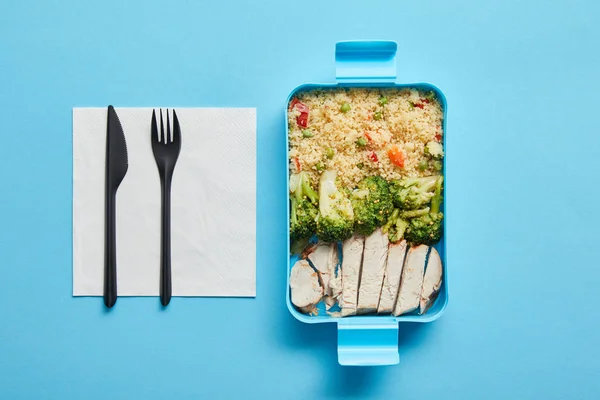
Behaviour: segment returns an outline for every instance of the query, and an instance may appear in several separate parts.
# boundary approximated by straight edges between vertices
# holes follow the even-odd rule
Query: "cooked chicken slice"
[[[335,272],[338,261],[337,244],[335,243],[328,244],[323,242],[319,242],[311,253],[307,257],[308,259],[317,270],[319,272],[323,286],[327,308],[331,307],[335,302],[332,289],[330,285],[331,280],[335,278]]]
[[[318,273],[311,267],[307,261],[301,259],[296,262],[291,270],[290,283],[292,303],[304,313],[310,313],[314,312],[316,304],[320,301],[323,295],[323,288],[320,282]]]
[[[343,242],[342,251],[342,294],[339,300],[339,304],[342,311],[342,316],[355,315],[357,309],[358,291],[360,274],[365,240],[363,236],[353,236]]]
[[[330,307],[337,301],[339,300],[341,308],[341,300],[343,288],[341,266],[339,270],[336,275],[335,269],[332,273],[332,276],[329,282],[329,286],[331,291],[331,294],[328,301],[326,298],[326,304]]]
[[[442,281],[442,262],[439,254],[435,248],[431,247],[431,249],[425,270],[423,284],[420,301],[420,314],[424,314],[431,306],[434,302],[439,292]]]
[[[388,253],[388,243],[389,245],[388,235],[378,228],[369,236],[365,240],[362,268],[359,291],[357,314],[365,314],[377,311],[386,265]]]
[[[421,291],[423,286],[423,278],[425,266],[425,261],[428,250],[428,246],[424,245],[420,245],[415,247],[411,247],[408,252],[406,262],[403,268],[399,291],[393,315],[398,316],[410,312],[419,308],[421,295]]]
[[[403,239],[401,242],[389,244],[388,255],[383,283],[377,312],[382,313],[391,314],[395,304],[398,293],[402,271],[407,251],[407,242]]]

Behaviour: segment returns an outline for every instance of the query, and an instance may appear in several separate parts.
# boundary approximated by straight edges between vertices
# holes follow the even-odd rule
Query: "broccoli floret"
[[[413,210],[418,209],[429,203],[434,196],[435,189],[437,181],[442,177],[438,175],[420,178],[406,178],[391,182],[390,188],[393,198],[394,206],[404,210]]]
[[[409,219],[426,215],[430,213],[430,207],[424,207],[426,208],[415,210],[409,210],[403,211],[400,213],[400,217],[404,219]]]
[[[398,218],[395,223],[391,228],[388,234],[389,241],[395,243],[403,239],[406,230],[408,226],[408,224],[404,219],[400,218]]]
[[[442,159],[444,155],[443,147],[441,143],[435,141],[431,141],[426,144],[424,151],[425,155],[429,156],[435,159]]]
[[[392,242],[398,242],[404,237],[404,233],[409,224],[402,217],[399,208],[395,208],[386,223],[382,228],[383,232],[388,234],[388,239]]]
[[[439,211],[442,199],[441,193],[442,181],[444,180],[440,178],[436,184],[435,194],[431,202],[429,213],[413,218],[408,221],[408,226],[405,232],[405,238],[410,242],[414,244],[421,244],[432,245],[436,243],[441,239],[443,232],[443,214]]]
[[[354,214],[351,202],[344,191],[339,190],[336,184],[337,171],[327,170],[321,175],[319,189],[319,214],[317,218],[317,235],[320,240],[327,242],[332,242],[345,240],[353,234],[354,218]]]
[[[363,235],[368,236],[378,227],[383,225],[388,219],[393,210],[393,203],[392,198],[387,181],[379,176],[369,176],[360,181],[357,187],[352,193],[352,205],[354,212],[354,227],[355,231]]]
[[[301,200],[299,203],[294,197],[291,200],[292,213],[291,211],[290,236],[293,241],[294,240],[311,237],[316,231],[316,218],[318,214],[318,208],[307,200]]]
[[[432,245],[438,242],[441,238],[443,231],[443,216],[441,212],[436,214],[429,214],[409,220],[407,228],[405,232],[405,236],[408,241],[414,244],[421,244]]]
[[[399,214],[399,209],[395,208],[391,214],[390,215],[387,221],[382,228],[383,233],[388,233],[391,228],[395,223],[398,218]]]
[[[290,237],[293,241],[310,237],[316,232],[316,220],[318,213],[318,197],[316,193],[310,185],[308,173],[304,172],[290,176],[291,204],[290,231]]]

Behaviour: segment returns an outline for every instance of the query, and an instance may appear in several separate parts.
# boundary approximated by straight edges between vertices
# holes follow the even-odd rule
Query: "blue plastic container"
[[[306,323],[338,323],[338,360],[341,365],[366,366],[389,365],[399,364],[398,339],[399,322],[413,322],[424,323],[433,321],[440,317],[446,308],[448,300],[448,281],[446,248],[445,244],[447,220],[447,213],[442,204],[445,219],[443,239],[435,246],[441,256],[443,264],[443,280],[441,290],[434,304],[424,315],[382,316],[371,315],[334,318],[324,313],[314,316],[306,315],[297,311],[291,302],[291,292],[289,284],[291,268],[297,260],[297,256],[288,256],[287,273],[286,300],[289,311],[297,319]],[[287,99],[285,108],[286,116],[286,171],[289,163],[288,122],[287,114],[289,101],[298,92],[319,88],[353,87],[370,88],[392,87],[397,88],[414,88],[435,92],[443,110],[444,152],[447,135],[446,123],[447,117],[447,106],[445,96],[437,87],[427,83],[396,84],[396,61],[397,43],[392,41],[346,41],[336,43],[335,59],[337,83],[321,84],[314,83],[301,85],[291,92]],[[448,183],[445,156],[444,159],[444,194],[446,199]],[[286,191],[283,196],[288,197],[289,189],[289,180],[287,180]],[[287,222],[290,217],[290,211],[288,206],[287,211]],[[288,229],[288,255],[290,254]]]

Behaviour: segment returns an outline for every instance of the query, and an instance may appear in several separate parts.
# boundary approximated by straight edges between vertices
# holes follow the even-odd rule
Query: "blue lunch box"
[[[447,258],[445,245],[447,218],[444,200],[441,210],[444,214],[444,231],[441,241],[434,246],[439,253],[443,263],[442,286],[435,302],[424,315],[403,315],[396,317],[389,315],[363,315],[335,318],[322,312],[315,316],[307,315],[298,311],[291,302],[290,276],[292,267],[298,259],[298,255],[291,255],[289,230],[287,244],[288,257],[287,270],[286,303],[291,314],[300,321],[307,323],[338,323],[338,360],[341,365],[366,366],[389,365],[399,364],[398,339],[399,322],[413,322],[424,323],[433,321],[439,318],[445,310],[448,300]],[[293,96],[299,92],[319,88],[357,87],[362,88],[411,88],[435,92],[443,111],[442,125],[445,139],[447,133],[446,128],[447,106],[445,96],[437,87],[427,83],[396,84],[396,61],[397,43],[392,41],[345,41],[336,43],[335,62],[337,83],[321,84],[310,83],[302,85],[293,90],[287,98],[285,110],[286,114],[286,171],[289,167],[288,105]],[[447,180],[446,157],[444,157],[444,197],[446,197]],[[286,184],[286,199],[289,192],[289,178]],[[287,206],[287,220],[289,224],[290,210]],[[446,140],[443,140],[444,154]]]

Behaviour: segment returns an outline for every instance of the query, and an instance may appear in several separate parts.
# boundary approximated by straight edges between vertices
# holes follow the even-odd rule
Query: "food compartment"
[[[398,320],[427,322],[440,316],[447,302],[444,236],[444,167],[445,99],[438,89],[429,84],[406,85],[387,84],[377,87],[334,85],[304,85],[291,94],[287,109],[289,225],[290,251],[288,282],[288,306],[295,317],[306,322],[320,322],[369,316],[394,317]]]

